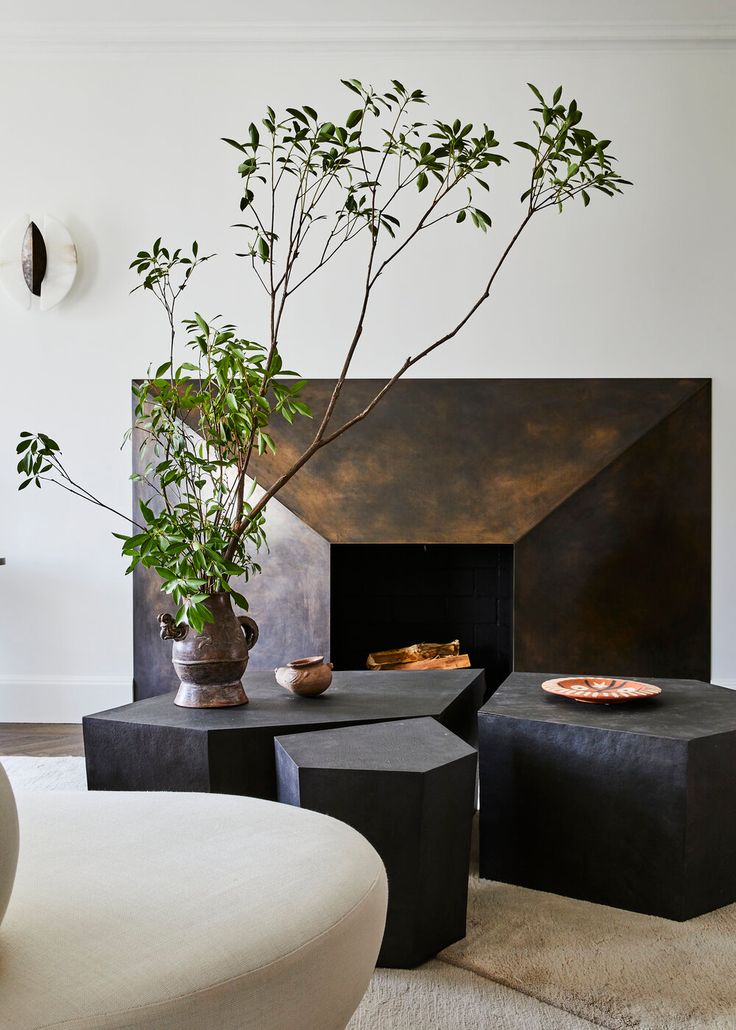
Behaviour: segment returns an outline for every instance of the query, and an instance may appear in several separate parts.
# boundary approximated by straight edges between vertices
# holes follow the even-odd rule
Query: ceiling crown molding
[[[346,51],[420,52],[424,51],[459,52],[613,49],[649,49],[664,50],[697,48],[728,49],[736,46],[736,23],[552,22],[501,23],[452,21],[434,22],[195,22],[114,22],[7,22],[0,31],[0,52],[7,55],[35,53],[82,54],[94,55],[154,53],[188,54],[192,53],[239,54],[258,46],[259,52]]]

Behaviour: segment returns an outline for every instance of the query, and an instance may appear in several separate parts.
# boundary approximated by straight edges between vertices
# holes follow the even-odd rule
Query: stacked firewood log
[[[445,644],[435,643],[419,643],[396,649],[374,652],[369,654],[366,665],[370,670],[411,670],[434,669],[461,669],[470,667],[469,654],[461,654],[459,639]]]

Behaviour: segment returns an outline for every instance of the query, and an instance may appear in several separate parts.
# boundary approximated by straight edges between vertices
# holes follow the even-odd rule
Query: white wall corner
[[[80,723],[84,715],[124,705],[132,701],[132,679],[128,677],[92,676],[32,676],[4,674],[0,676],[0,722],[25,723]]]

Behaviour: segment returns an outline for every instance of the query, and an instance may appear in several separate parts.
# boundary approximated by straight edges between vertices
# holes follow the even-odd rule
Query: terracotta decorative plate
[[[661,694],[661,688],[654,685],[636,681],[598,677],[570,677],[548,680],[542,683],[542,689],[547,692],[576,700],[585,703],[595,703],[610,704],[655,697]]]

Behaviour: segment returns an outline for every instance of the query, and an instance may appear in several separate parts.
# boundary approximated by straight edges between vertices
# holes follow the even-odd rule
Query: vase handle
[[[169,640],[182,641],[187,635],[190,627],[185,623],[177,624],[173,616],[169,613],[160,613],[157,617],[160,629],[160,636],[162,640]]]
[[[258,640],[259,634],[259,630],[257,624],[251,617],[244,615],[236,616],[245,636],[247,648],[250,650]]]

